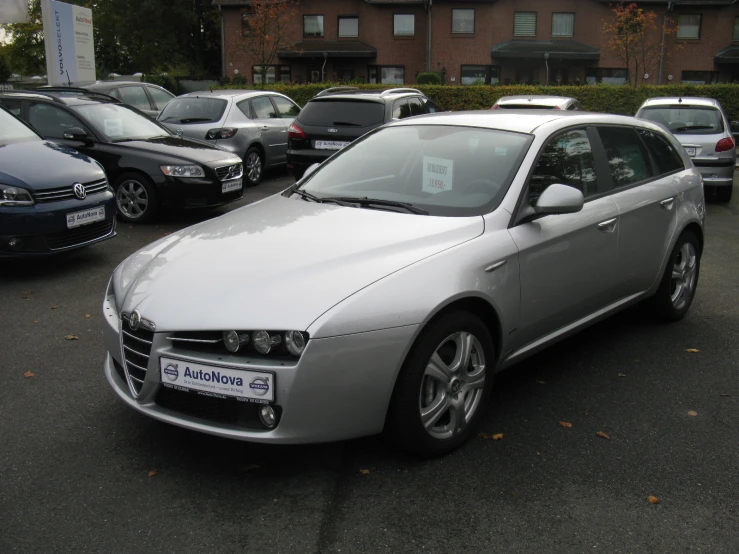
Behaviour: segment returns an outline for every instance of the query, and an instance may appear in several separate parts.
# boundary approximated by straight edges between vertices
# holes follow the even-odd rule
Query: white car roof
[[[498,105],[504,105],[510,103],[518,104],[524,102],[528,102],[534,105],[552,106],[552,107],[564,104],[571,101],[576,101],[574,98],[568,97],[548,95],[515,95],[502,97],[495,103]]]
[[[676,105],[680,104],[688,106],[699,106],[720,108],[720,105],[717,100],[711,98],[697,97],[654,97],[646,100],[641,107],[652,107],[664,105]]]

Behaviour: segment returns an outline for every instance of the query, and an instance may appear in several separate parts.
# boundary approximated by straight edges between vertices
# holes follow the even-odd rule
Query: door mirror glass
[[[73,127],[64,131],[63,136],[64,139],[77,141],[84,142],[91,140],[91,137],[82,129],[77,127]]]
[[[565,214],[578,212],[582,209],[584,202],[584,197],[581,191],[576,188],[562,184],[552,184],[544,190],[537,200],[534,209],[537,214]]]

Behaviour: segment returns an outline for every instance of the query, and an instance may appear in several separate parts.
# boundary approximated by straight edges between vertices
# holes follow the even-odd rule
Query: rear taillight
[[[306,137],[304,131],[297,126],[294,123],[289,126],[288,131],[288,137],[295,139],[305,139]]]
[[[498,105],[497,103],[493,105],[491,109],[493,110],[497,110],[498,109]]]
[[[212,129],[208,131],[206,135],[206,139],[209,140],[226,139],[231,138],[237,133],[238,129],[236,128],[221,128],[219,129]]]
[[[716,144],[715,151],[718,152],[722,152],[730,150],[735,147],[735,141],[731,138],[727,137],[722,139]]]

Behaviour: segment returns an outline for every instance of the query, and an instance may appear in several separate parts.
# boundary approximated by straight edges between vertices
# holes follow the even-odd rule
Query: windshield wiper
[[[687,131],[692,130],[698,130],[713,129],[713,126],[707,126],[699,125],[697,126],[687,126],[679,127],[675,129],[675,132]]]
[[[317,197],[311,193],[301,190],[297,188],[293,188],[292,191],[295,195],[296,194],[305,200],[309,200],[318,203],[332,203],[347,207],[354,207],[353,205],[340,199],[328,197],[326,198]]]
[[[389,200],[375,199],[366,197],[362,198],[350,197],[325,197],[320,199],[326,202],[330,200],[340,202],[357,204],[362,207],[372,208],[374,206],[383,206],[400,208],[410,213],[421,215],[429,215],[429,212],[421,208],[409,203]]]

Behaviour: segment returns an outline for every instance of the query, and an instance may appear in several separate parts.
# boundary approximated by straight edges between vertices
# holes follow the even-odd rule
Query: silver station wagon
[[[115,393],[130,407],[156,419],[193,430],[246,441],[289,443],[332,441],[386,432],[400,447],[424,456],[441,455],[459,446],[473,433],[490,399],[494,373],[621,309],[640,301],[660,319],[677,321],[687,313],[695,294],[703,242],[704,198],[700,175],[674,137],[652,122],[629,117],[559,111],[443,113],[406,119],[372,131],[319,166],[313,166],[299,182],[282,193],[160,239],[126,259],[113,273],[104,301],[105,374]]]

